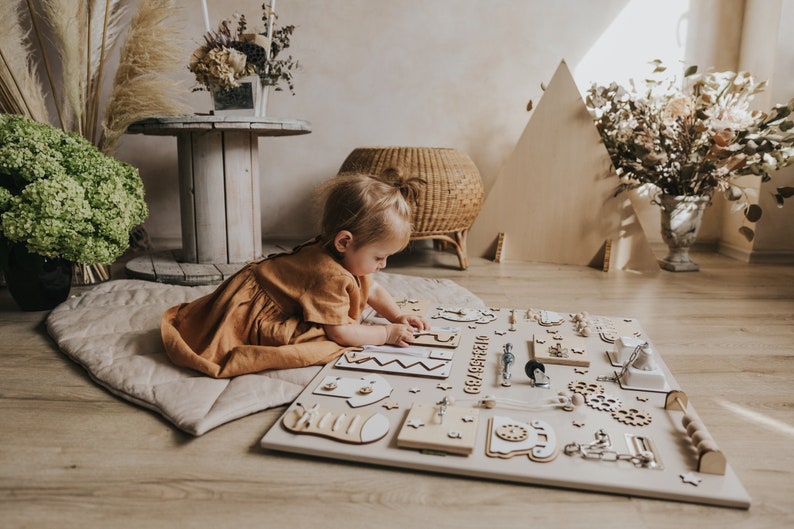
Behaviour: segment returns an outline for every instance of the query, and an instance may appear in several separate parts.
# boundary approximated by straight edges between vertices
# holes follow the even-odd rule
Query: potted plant
[[[751,223],[757,222],[762,214],[754,189],[743,186],[740,178],[746,175],[758,175],[763,183],[769,181],[773,172],[791,163],[794,152],[794,124],[790,118],[794,101],[776,105],[768,112],[750,110],[750,100],[766,87],[766,82],[758,82],[747,72],[715,72],[699,73],[694,65],[685,70],[681,85],[675,77],[659,78],[666,69],[659,60],[653,62],[653,76],[640,86],[632,83],[628,89],[615,83],[606,86],[592,85],[587,92],[585,100],[620,180],[616,193],[644,186],[652,187],[652,203],[659,205],[662,213],[662,235],[670,251],[659,263],[662,268],[675,271],[697,270],[698,266],[689,258],[688,249],[695,238],[702,214],[715,192],[722,192]],[[793,187],[778,187],[774,196],[779,206],[794,193]],[[743,225],[739,230],[749,241],[755,236],[752,228]]]
[[[299,66],[292,56],[282,59],[278,58],[279,54],[290,45],[290,40],[295,28],[292,24],[275,29],[274,22],[276,15],[271,6],[262,4],[264,29],[260,32],[250,31],[245,14],[235,14],[233,20],[223,20],[216,31],[208,30],[204,36],[205,44],[194,51],[187,66],[200,86],[197,90],[206,89],[212,94],[216,111],[233,110],[238,109],[264,117],[269,86],[279,92],[283,82],[294,96],[293,71]]]
[[[4,30],[0,34],[0,114],[22,114],[41,123],[47,123],[84,136],[106,154],[112,157],[130,124],[154,116],[174,116],[192,114],[193,108],[182,100],[183,83],[171,75],[175,66],[184,62],[180,39],[173,28],[184,19],[175,0],[140,0],[136,2],[38,1],[10,0],[2,4],[6,7]],[[89,284],[109,278],[107,267],[96,263],[88,263],[75,267],[73,284]],[[139,240],[146,240],[146,230],[141,225],[134,227],[134,235],[140,235]],[[58,68],[52,63],[56,57],[59,63]],[[139,242],[132,238],[133,247]]]
[[[23,310],[42,310],[54,307],[67,297],[71,283],[71,263],[111,263],[128,248],[130,229],[144,220],[148,215],[142,182],[135,168],[102,153],[84,137],[18,115],[0,114],[0,266],[12,295]],[[39,281],[55,278],[55,291]],[[58,275],[58,271],[68,275],[68,279]]]

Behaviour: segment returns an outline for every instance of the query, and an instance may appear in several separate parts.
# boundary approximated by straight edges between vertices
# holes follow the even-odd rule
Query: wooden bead
[[[694,420],[690,415],[684,414],[681,420],[682,425],[685,429],[688,428],[689,424]]]
[[[705,453],[710,452],[715,452],[719,450],[719,448],[715,442],[711,439],[705,439],[697,445],[697,451],[699,456],[701,456]]]
[[[701,422],[697,420],[692,420],[686,428],[687,434],[691,437],[698,430],[705,430],[704,426]]]
[[[585,400],[583,395],[579,393],[574,393],[572,397],[572,402],[574,406],[578,407],[584,404]]]
[[[691,436],[691,441],[694,446],[698,446],[705,441],[709,441],[713,442],[713,440],[707,431],[701,429],[694,432]]]

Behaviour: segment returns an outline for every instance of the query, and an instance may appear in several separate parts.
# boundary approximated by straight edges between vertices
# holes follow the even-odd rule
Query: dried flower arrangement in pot
[[[60,301],[45,295],[34,304],[30,291],[23,297],[15,296],[13,265],[17,264],[30,270],[46,268],[47,260],[59,259],[79,263],[111,263],[128,248],[130,228],[144,221],[148,214],[142,182],[135,168],[102,153],[84,137],[18,115],[0,114],[0,269],[4,272],[10,291],[21,308],[28,310],[51,308]],[[71,285],[71,266],[67,286]],[[60,302],[69,294],[67,289]]]
[[[763,183],[769,181],[773,172],[791,163],[794,152],[794,124],[790,117],[794,104],[794,98],[786,104],[775,105],[770,112],[750,111],[750,102],[756,94],[765,89],[767,82],[758,82],[747,72],[716,72],[698,73],[695,66],[687,68],[680,85],[676,77],[660,77],[667,70],[659,60],[653,62],[653,76],[640,87],[632,82],[629,90],[613,82],[608,86],[592,85],[586,93],[586,102],[620,179],[617,192],[650,185],[654,188],[652,202],[661,206],[663,215],[663,235],[672,253],[659,263],[669,270],[697,270],[687,255],[688,244],[693,241],[703,207],[709,203],[714,192],[723,192],[726,198],[734,203],[734,211],[743,210],[746,219],[752,223],[758,221],[762,214],[754,188],[743,186],[739,178],[748,175],[758,175]],[[793,187],[778,187],[774,196],[779,207],[794,194]],[[739,231],[750,241],[755,231],[743,225]],[[684,214],[684,219],[676,218],[676,213]]]
[[[264,115],[268,87],[280,92],[284,83],[294,96],[293,71],[300,67],[291,55],[284,59],[278,59],[279,54],[290,45],[290,40],[295,28],[291,25],[275,28],[275,21],[274,0],[268,4],[262,4],[264,31],[249,31],[248,22],[244,14],[235,14],[232,20],[223,20],[216,31],[211,31],[206,18],[207,31],[204,36],[205,44],[194,51],[187,66],[200,86],[197,90],[206,89],[212,93],[217,108],[235,100],[253,100],[256,96],[247,90],[261,88],[262,98],[259,105],[249,107],[258,115]],[[252,79],[258,79],[259,87],[250,85]]]

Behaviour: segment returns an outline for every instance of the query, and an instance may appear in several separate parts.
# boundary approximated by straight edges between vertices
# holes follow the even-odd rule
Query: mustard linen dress
[[[166,353],[174,364],[192,369],[216,378],[225,378],[272,369],[293,368],[327,363],[349,349],[329,340],[322,328],[322,324],[337,325],[358,323],[366,305],[372,280],[370,276],[354,276],[313,240],[291,252],[277,255],[246,266],[219,286],[214,292],[191,302],[172,307],[165,312],[161,321],[161,333]]]

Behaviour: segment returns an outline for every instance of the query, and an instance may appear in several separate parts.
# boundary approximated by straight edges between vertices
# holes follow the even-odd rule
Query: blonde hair
[[[356,247],[375,242],[390,239],[402,240],[405,247],[408,243],[411,233],[412,210],[410,202],[415,199],[424,180],[417,178],[404,179],[396,169],[386,169],[380,175],[350,174],[335,177],[321,188],[321,196],[324,200],[320,239],[323,244],[333,252],[333,239],[342,230],[350,231],[353,235]]]

